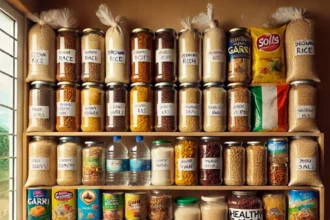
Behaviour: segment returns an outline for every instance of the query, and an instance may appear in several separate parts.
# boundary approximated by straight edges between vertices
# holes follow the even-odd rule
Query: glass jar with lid
[[[271,163],[288,163],[289,159],[288,158],[288,139],[286,138],[271,138],[273,139],[269,139],[267,143],[268,153],[268,162]]]
[[[177,95],[176,84],[172,83],[162,82],[164,83],[157,83],[155,86],[155,109],[156,113],[155,120],[155,130],[158,132],[173,132],[177,130]]]
[[[268,177],[269,185],[285,186],[288,185],[288,165],[286,164],[274,163],[270,163],[269,166],[269,172],[268,170],[269,179]]]
[[[203,121],[203,127],[204,131],[209,132],[222,132],[226,130],[227,122],[227,93],[224,88],[224,84],[218,83],[204,83],[203,98],[203,110],[204,114]]]
[[[107,83],[106,100],[106,131],[113,132],[124,132],[129,130],[129,98],[128,85],[121,83],[113,83]]]
[[[59,140],[59,144],[57,147],[57,185],[80,185],[82,180],[82,175],[81,177],[82,169],[82,146],[79,138],[73,137],[61,137]]]
[[[198,198],[196,197],[179,197],[175,199],[176,203],[176,207],[174,213],[174,219],[179,219],[199,220],[201,219],[200,216],[201,215],[200,210],[198,203]]]
[[[247,159],[246,166],[246,179],[247,185],[254,186],[259,186],[266,185],[267,183],[267,149],[264,142],[256,141],[247,142],[248,145],[246,149],[246,155]]]
[[[149,198],[149,219],[152,220],[172,220],[173,218],[173,213],[172,196],[169,191],[153,190],[150,195]]]
[[[105,110],[104,101],[104,97],[103,84],[99,83],[88,82],[83,84],[83,88],[81,92],[81,130],[84,132],[100,132],[104,130],[104,108]]]
[[[244,144],[242,142],[230,141],[229,142],[225,142],[224,155],[224,183],[225,185],[236,186],[244,185],[245,183],[245,149],[242,144]]]
[[[228,218],[228,206],[225,200],[225,196],[202,196],[201,199],[202,200],[201,207],[201,220],[227,220]]]
[[[250,219],[258,219],[262,220],[263,218],[263,207],[261,199],[257,197],[257,192],[255,191],[233,191],[231,196],[229,197],[227,202],[229,210],[229,219],[238,219],[243,216],[244,217],[249,213],[253,213],[253,218]]]
[[[77,29],[69,28],[61,28],[58,30],[57,41],[57,71],[56,78],[58,82],[68,81],[71,82],[80,82],[81,66],[81,33]]]

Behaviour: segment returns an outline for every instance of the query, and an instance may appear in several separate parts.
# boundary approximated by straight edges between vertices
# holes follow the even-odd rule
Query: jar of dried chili
[[[271,163],[269,165],[269,184],[272,185],[288,185],[288,168],[287,164]]]
[[[263,219],[263,208],[261,199],[257,197],[256,193],[258,192],[254,191],[233,191],[231,196],[229,197],[227,202],[229,209],[229,219],[259,219]]]

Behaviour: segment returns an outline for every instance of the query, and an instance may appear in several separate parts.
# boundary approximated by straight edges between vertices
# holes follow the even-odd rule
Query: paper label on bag
[[[48,50],[34,50],[29,53],[29,60],[30,64],[45,65],[49,65],[49,55]]]
[[[102,109],[100,105],[84,105],[83,107],[83,111],[82,116],[85,117],[101,117],[102,112],[101,109]]]
[[[314,55],[314,42],[311,40],[297,40],[294,42],[294,46],[295,56],[310,55]]]
[[[172,103],[160,103],[162,104],[157,104],[157,116],[174,116],[175,114],[175,105]]]
[[[185,53],[181,53],[180,57],[180,61],[182,65],[198,65],[199,61],[198,60],[198,53],[196,52],[183,52]]]
[[[296,112],[296,117],[297,119],[304,118],[315,118],[315,106],[310,106],[306,105],[304,106],[298,106]]]
[[[153,158],[152,161],[152,170],[170,170],[170,159],[168,158]]]
[[[156,50],[156,63],[167,62],[174,62],[175,60],[175,54],[173,49],[160,49]]]
[[[183,116],[200,116],[200,105],[198,104],[183,104],[182,107],[182,112],[181,112]]]
[[[220,158],[201,158],[201,169],[220,169],[221,167],[221,162]]]
[[[208,51],[208,57],[207,55],[208,62],[215,62],[224,63],[225,61],[225,51],[221,50],[212,50]]]
[[[178,170],[181,171],[196,171],[197,166],[196,161],[196,159],[194,158],[181,158],[179,159],[178,160]]]
[[[231,109],[232,115],[233,117],[242,116],[248,116],[249,114],[249,105],[246,103],[235,103],[231,105]]]
[[[316,158],[314,157],[310,158],[296,158],[296,170],[299,171],[312,170],[316,170]]]
[[[75,117],[76,103],[74,102],[57,102],[57,116],[68,116]]]
[[[263,220],[263,209],[241,209],[229,208],[229,219],[232,220]]]
[[[83,50],[82,53],[82,63],[96,63],[100,64],[101,62],[101,50],[95,49],[89,49],[87,50]]]
[[[107,112],[107,116],[125,116],[125,110],[126,104],[124,103],[114,102],[116,103],[108,103],[107,106],[108,107],[107,110],[108,110]]]
[[[151,62],[151,51],[147,49],[135,49],[137,50],[132,50],[132,62]]]
[[[224,108],[222,104],[208,104],[207,107],[207,116],[223,116],[225,115],[224,110]]]
[[[76,63],[76,50],[70,49],[58,49],[57,52],[57,63]]]
[[[34,119],[49,119],[49,106],[30,106],[29,109],[29,118]]]
[[[151,103],[147,102],[137,102],[139,103],[134,103],[133,106],[133,115],[137,116],[140,115],[151,115]]]
[[[74,157],[58,157],[57,162],[58,166],[58,170],[69,170],[73,171],[77,170],[76,165],[76,158]]]
[[[125,64],[126,60],[126,52],[123,50],[108,50],[107,53],[108,60],[107,58],[108,63],[118,63]]]
[[[47,157],[30,157],[29,161],[30,167],[29,169],[32,170],[49,170],[49,158]]]

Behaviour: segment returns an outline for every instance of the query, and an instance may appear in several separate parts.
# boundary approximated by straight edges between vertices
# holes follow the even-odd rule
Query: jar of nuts
[[[173,218],[173,214],[172,195],[167,191],[153,190],[155,191],[152,191],[149,197],[149,219],[152,220],[172,220]]]
[[[239,142],[232,141],[228,142],[225,142],[224,157],[224,183],[225,185],[236,186],[244,185],[245,183],[245,149],[242,145],[242,142]]]
[[[247,185],[255,186],[259,186],[266,185],[267,183],[267,149],[264,142],[256,141],[247,142],[248,145],[246,149],[247,161],[246,177]]]
[[[232,132],[247,132],[251,130],[251,93],[249,89],[248,88],[247,84],[243,83],[230,83],[232,84],[228,84],[228,109],[229,107],[228,114],[229,112],[228,121],[228,130]]]

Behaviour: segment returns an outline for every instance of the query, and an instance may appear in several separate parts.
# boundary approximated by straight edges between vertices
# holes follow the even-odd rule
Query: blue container
[[[47,189],[28,189],[27,196],[27,219],[30,220],[51,220],[51,215],[52,211],[51,206],[51,190]]]
[[[318,214],[319,213],[318,206],[318,192],[314,191],[296,190],[290,190],[289,195],[289,212],[288,219],[319,219]]]
[[[97,220],[102,219],[101,210],[102,212],[102,206],[101,201],[102,201],[101,197],[101,193],[99,189],[78,189],[78,193],[77,197],[78,201],[78,220],[87,220],[85,219],[92,220]]]

